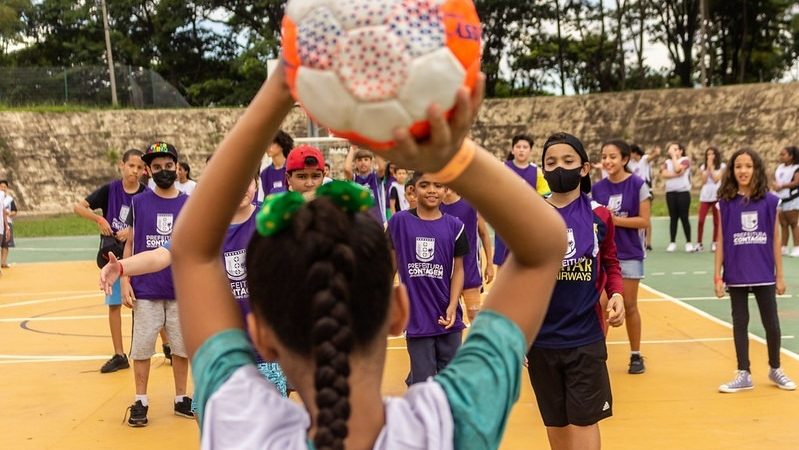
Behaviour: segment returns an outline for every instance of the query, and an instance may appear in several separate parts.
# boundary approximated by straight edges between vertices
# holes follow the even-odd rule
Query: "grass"
[[[95,235],[99,233],[97,225],[87,220],[72,214],[43,217],[39,216],[33,217],[19,217],[14,220],[14,230],[15,236],[20,238],[29,237],[77,236],[90,235]]]

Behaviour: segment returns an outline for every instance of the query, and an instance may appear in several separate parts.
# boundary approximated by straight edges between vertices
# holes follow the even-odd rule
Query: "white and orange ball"
[[[383,149],[392,146],[393,129],[409,126],[415,136],[422,137],[428,133],[429,125],[426,121],[428,107],[434,103],[447,111],[453,107],[460,86],[474,87],[480,68],[481,26],[472,0],[289,0],[282,24],[284,66],[288,83],[294,97],[313,120],[330,129],[335,135],[375,149]]]

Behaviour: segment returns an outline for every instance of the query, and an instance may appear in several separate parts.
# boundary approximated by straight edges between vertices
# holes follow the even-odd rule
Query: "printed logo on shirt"
[[[749,212],[741,212],[741,224],[743,231],[747,231],[749,232],[757,230],[758,226],[758,211],[751,211]]]
[[[281,181],[274,181],[272,187],[274,189],[279,189],[283,187],[283,182]]]
[[[246,278],[246,268],[245,264],[246,256],[246,249],[233,251],[224,253],[225,267],[228,277],[231,280],[240,281]]]
[[[156,229],[159,234],[164,235],[170,235],[172,232],[174,216],[170,213],[158,213],[156,219]]]
[[[576,252],[576,242],[574,237],[573,228],[567,228],[567,249],[563,259],[571,258],[575,256]]]
[[[416,237],[416,256],[417,260],[424,262],[428,262],[433,260],[435,253],[435,238]]]
[[[619,211],[621,209],[623,198],[623,194],[615,194],[610,196],[608,202],[607,209],[614,213]]]
[[[120,209],[118,217],[119,217],[119,221],[123,223],[123,224],[127,221],[130,211],[130,206],[126,205],[122,205]]]

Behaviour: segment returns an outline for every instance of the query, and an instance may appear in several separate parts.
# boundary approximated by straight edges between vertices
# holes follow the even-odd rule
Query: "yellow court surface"
[[[171,368],[160,354],[153,358],[149,387],[149,427],[132,429],[122,421],[127,407],[132,403],[134,392],[132,369],[102,375],[98,368],[112,355],[107,319],[107,308],[97,287],[98,271],[93,261],[80,262],[21,264],[5,270],[0,281],[0,431],[2,449],[198,449],[199,438],[196,422],[172,415],[173,387]],[[731,379],[736,365],[731,329],[722,322],[655,291],[642,287],[640,307],[644,331],[642,351],[646,358],[647,372],[642,375],[627,375],[628,349],[624,329],[612,329],[608,338],[609,362],[614,398],[614,416],[600,423],[604,449],[799,449],[799,391],[781,391],[768,381],[766,348],[762,340],[752,339],[750,349],[755,390],[734,394],[718,394],[718,385]],[[546,436],[525,370],[521,396],[512,413],[501,449],[548,449]],[[384,390],[387,395],[402,395],[408,366],[403,339],[390,339]],[[799,379],[798,356],[784,350],[781,365],[794,380]],[[125,309],[123,317],[126,350],[129,343],[130,313]],[[491,385],[481,395],[492,396]]]

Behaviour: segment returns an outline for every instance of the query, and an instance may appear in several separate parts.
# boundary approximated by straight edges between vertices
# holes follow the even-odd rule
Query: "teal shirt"
[[[464,344],[449,365],[433,379],[446,393],[454,423],[454,449],[490,449],[499,447],[511,409],[519,397],[523,358],[526,351],[526,342],[520,329],[503,315],[487,310],[479,314]],[[244,330],[231,329],[220,332],[207,340],[196,353],[192,361],[192,368],[195,384],[195,401],[199,423],[202,428],[206,402],[229,378],[237,369],[247,364],[255,365],[255,357]],[[261,420],[269,420],[266,415]]]

